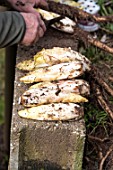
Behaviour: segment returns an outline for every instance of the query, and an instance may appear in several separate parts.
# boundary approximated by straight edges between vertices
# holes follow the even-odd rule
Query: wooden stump
[[[82,119],[78,121],[72,120],[74,121],[59,122],[55,122],[37,121],[24,119],[19,117],[17,113],[23,107],[18,104],[18,100],[21,95],[29,86],[24,84],[20,83],[19,78],[24,75],[24,72],[20,71],[16,69],[14,87],[14,94],[13,111],[12,120],[11,133],[10,154],[10,158],[9,169],[12,170],[82,170],[82,162],[84,146],[85,136],[85,129],[84,120]],[[39,40],[39,42],[34,45],[30,47],[26,47],[20,46],[18,48],[17,58],[16,63],[28,59],[32,58],[35,53],[43,48],[51,48],[55,46],[64,47],[70,47],[74,50],[78,49],[77,48],[77,40],[70,36],[70,35],[59,32],[53,29],[48,29],[48,30],[43,38]]]

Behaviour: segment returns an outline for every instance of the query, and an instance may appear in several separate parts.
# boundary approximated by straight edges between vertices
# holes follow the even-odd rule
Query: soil
[[[113,126],[113,122],[109,116],[107,116],[107,120],[104,124],[100,124],[95,127],[96,128],[90,127],[91,128],[86,128],[87,133],[86,134],[86,140],[84,153],[83,164],[83,170],[112,170],[113,168]],[[97,66],[102,74],[105,80],[109,83],[110,82],[108,78],[109,77],[110,78],[111,76],[111,81],[110,85],[113,86],[113,74],[112,70],[113,66],[113,60],[107,61],[108,62],[102,60],[101,58]],[[5,153],[3,141],[3,129],[4,125],[1,125],[0,128],[0,170],[7,170],[7,154]],[[102,110],[98,103],[96,102],[96,98],[95,94],[92,94],[90,100],[90,104],[93,105],[95,104],[95,108],[96,107],[100,110]],[[95,115],[92,115],[92,117],[90,117],[88,121],[91,123],[95,123],[97,121]],[[63,38],[63,37],[64,36],[60,37]],[[48,46],[48,44],[45,45]]]
[[[95,124],[95,127],[86,128],[87,137],[86,139],[84,155],[83,164],[83,169],[86,170],[112,170],[113,168],[113,126],[113,121],[109,116],[106,112],[105,117],[106,115],[106,119],[105,121],[103,120],[101,124],[98,125],[98,122],[96,126],[97,119],[96,114],[92,114],[91,118],[90,116],[89,119],[89,124]],[[101,71],[101,75],[105,78],[104,79],[107,83],[107,84],[113,88],[113,78],[112,80],[113,74],[113,70],[112,68],[113,64],[113,60],[109,62],[101,61],[100,61],[98,65],[95,66]],[[90,99],[90,104],[99,110],[102,115],[102,109],[97,101],[97,97],[93,92],[92,95]],[[112,111],[113,114],[113,97],[110,101],[109,96],[107,93],[107,102],[109,100],[110,108]],[[103,94],[105,94],[105,91],[103,91]],[[100,116],[100,120],[101,119],[101,115]]]
[[[8,161],[8,157],[6,152],[5,151],[4,143],[3,136],[4,124],[3,124],[1,125],[0,126],[0,170],[7,170]]]

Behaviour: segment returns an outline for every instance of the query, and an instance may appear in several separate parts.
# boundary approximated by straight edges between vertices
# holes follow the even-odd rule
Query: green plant
[[[86,105],[85,108],[85,116],[84,116],[87,129],[90,128],[90,130],[95,130],[97,126],[101,125],[104,126],[105,126],[106,123],[108,119],[108,117],[107,113],[98,108],[92,104],[91,105],[90,103]]]
[[[79,52],[80,52],[84,55],[93,63],[99,63],[101,60],[106,62],[107,61],[111,62],[110,61],[112,60],[113,56],[112,55],[105,52],[100,49],[97,49],[99,48],[92,46],[90,46],[86,48],[80,47]]]

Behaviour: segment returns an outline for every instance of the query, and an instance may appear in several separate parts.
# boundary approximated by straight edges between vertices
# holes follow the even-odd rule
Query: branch
[[[100,87],[95,86],[95,90],[97,98],[98,101],[100,105],[107,114],[108,112],[108,114],[111,118],[113,121],[113,112],[110,107],[109,105],[110,104],[106,102],[103,97],[99,88]]]
[[[108,138],[104,138],[102,139],[95,136],[87,135],[89,139],[94,140],[101,142],[105,142],[107,140],[111,140]]]
[[[109,76],[108,78],[112,83],[113,81],[113,77],[111,76]]]
[[[110,88],[108,84],[104,81],[101,74],[96,67],[92,66],[92,75],[93,73],[92,77],[98,82],[98,84],[104,88],[105,88],[105,89],[113,98],[113,89]]]
[[[98,28],[100,29],[108,34],[109,34],[113,35],[113,31],[111,31],[102,27]]]
[[[105,161],[109,155],[113,150],[113,145],[111,145],[105,156],[102,158],[99,168],[99,170],[103,170],[103,166]]]

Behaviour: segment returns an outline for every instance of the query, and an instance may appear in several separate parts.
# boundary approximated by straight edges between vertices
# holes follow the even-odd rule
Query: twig
[[[95,21],[100,23],[101,22],[105,23],[106,22],[111,22],[112,24],[113,20],[113,15],[109,15],[111,16],[102,16],[98,17],[100,16],[96,17],[98,16],[93,16],[93,18]]]
[[[103,166],[105,161],[109,155],[113,150],[113,146],[112,144],[104,157],[103,157],[100,163],[99,170],[103,170]]]
[[[104,5],[107,6],[111,5],[113,3],[112,0],[111,1],[105,2]]]
[[[113,112],[110,107],[109,105],[104,99],[99,88],[100,87],[95,86],[95,90],[97,97],[97,99],[100,105],[107,114],[108,112],[108,114],[111,118],[113,121]]]
[[[109,140],[109,138],[104,138],[102,139],[94,136],[88,135],[88,138],[94,140],[96,140],[100,142],[106,142],[104,141]]]
[[[102,76],[96,67],[92,66],[93,77],[95,78],[99,85],[103,87],[103,89],[104,87],[106,91],[112,96],[113,96],[113,89],[111,89],[107,83],[102,79]]]
[[[113,77],[109,76],[108,79],[113,82]]]
[[[93,162],[89,157],[85,156],[86,161],[89,162],[93,163]]]
[[[104,158],[103,157],[103,155],[102,151],[98,151],[100,152],[98,154],[100,159]]]
[[[108,34],[109,34],[113,35],[113,31],[111,31],[102,27],[98,28],[100,29]]]

